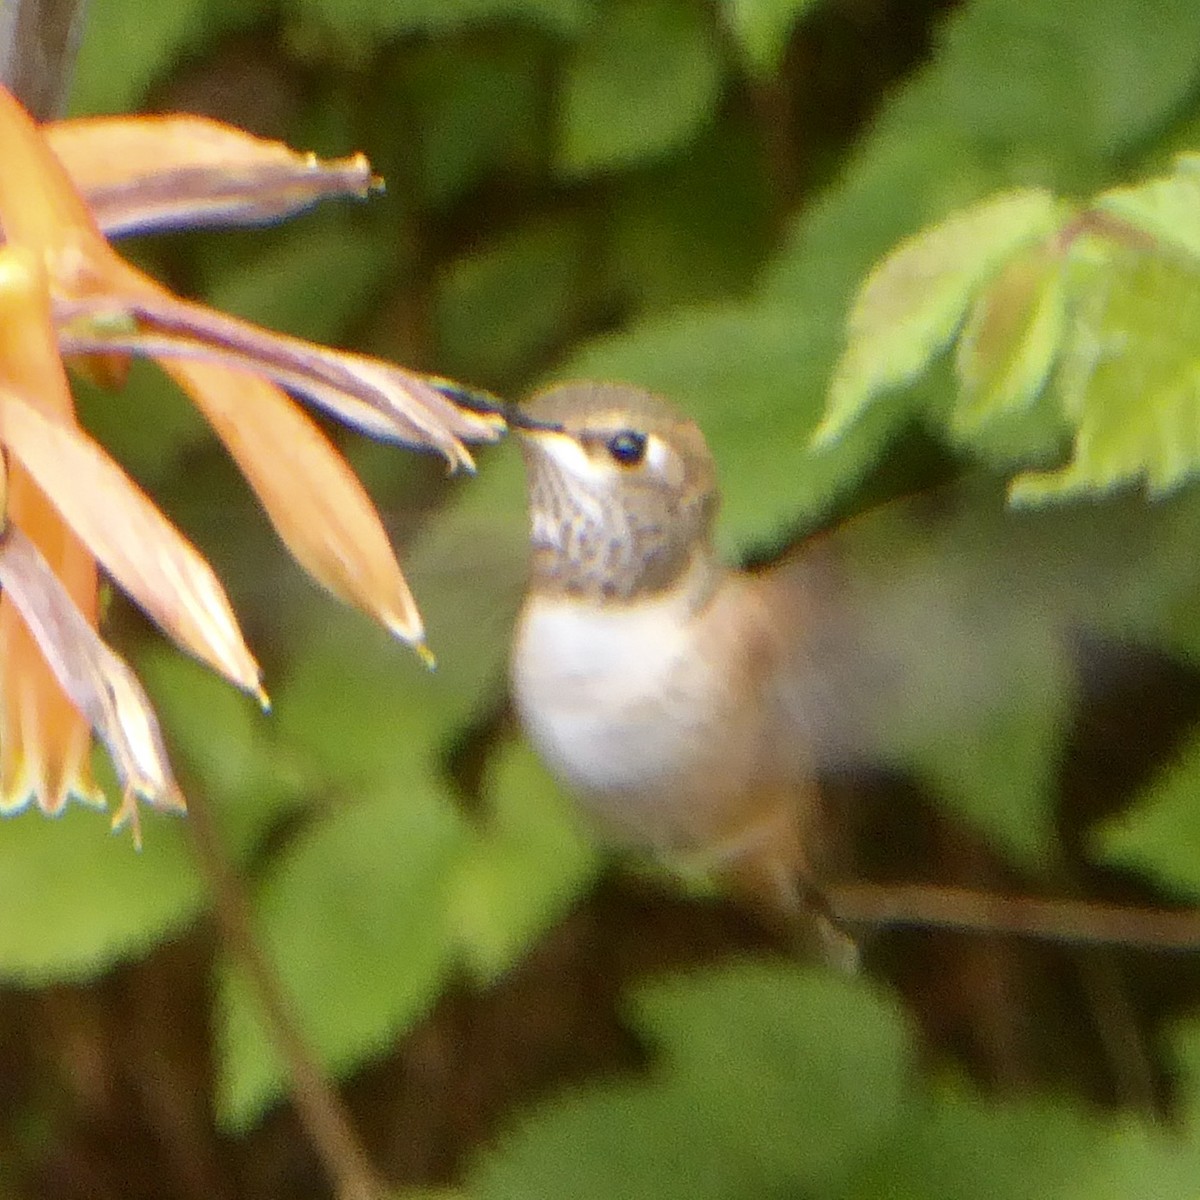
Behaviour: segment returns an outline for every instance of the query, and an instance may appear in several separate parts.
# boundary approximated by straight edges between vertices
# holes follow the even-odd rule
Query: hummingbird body
[[[583,383],[553,390],[534,400],[527,412],[538,424],[522,431],[529,486],[533,553],[530,588],[518,622],[511,663],[512,692],[520,721],[549,768],[572,790],[602,832],[621,843],[692,858],[715,869],[751,902],[807,937],[815,926],[845,964],[849,941],[810,909],[815,788],[801,721],[787,703],[780,677],[801,646],[796,630],[780,630],[769,577],[731,570],[718,561],[710,535],[718,501],[714,465],[699,430],[662,402],[633,388]]]

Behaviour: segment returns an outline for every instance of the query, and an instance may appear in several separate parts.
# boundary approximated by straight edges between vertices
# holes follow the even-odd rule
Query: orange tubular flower
[[[106,377],[119,379],[130,354],[153,356],[192,397],[241,468],[287,548],[317,582],[423,651],[422,623],[375,509],[345,460],[284,388],[373,437],[440,450],[452,467],[472,465],[464,442],[492,440],[501,428],[497,417],[457,406],[454,389],[377,360],[278,335],[177,297],[115,254],[105,233],[278,219],[329,195],[363,194],[375,184],[363,157],[325,163],[214,122],[188,117],[104,119],[40,126],[0,87],[0,442],[4,454],[0,541],[0,812],[35,803],[46,813],[59,812],[69,797],[97,800],[87,765],[92,733],[106,745],[126,793],[113,824],[136,818],[136,800],[178,810],[184,805],[164,752],[155,716],[133,672],[96,634],[98,565],[180,646],[265,702],[259,673],[218,580],[207,563],[76,421],[62,358],[85,355]]]

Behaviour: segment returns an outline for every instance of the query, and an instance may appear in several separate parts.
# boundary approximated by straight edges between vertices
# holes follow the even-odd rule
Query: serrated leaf
[[[605,11],[604,19],[596,22],[570,58],[562,86],[557,164],[564,175],[577,176],[624,167],[659,157],[689,141],[713,113],[721,88],[722,66],[714,32],[702,8],[682,0],[618,0]]]
[[[722,7],[725,18],[752,73],[762,77],[770,77],[779,71],[792,29],[821,0],[723,0]]]
[[[1092,211],[1125,223],[1133,230],[1150,236],[1164,248],[1173,248],[1200,261],[1200,155],[1180,155],[1171,175],[1156,178],[1131,186],[1118,188],[1102,193],[1089,205]]]
[[[1193,735],[1176,757],[1143,792],[1134,807],[1111,820],[1095,834],[1094,843],[1100,856],[1105,860],[1147,872],[1168,887],[1194,899],[1200,898],[1200,736]]]
[[[1044,386],[1060,350],[1067,317],[1067,295],[1062,264],[1053,256],[1034,251],[1010,260],[975,300],[958,343],[956,366],[960,387],[953,418],[958,432],[968,438],[998,418],[1030,406]]]
[[[582,1090],[534,1114],[478,1166],[471,1194],[488,1199],[551,1195],[600,1200],[618,1194],[631,1200],[832,1193],[839,1179],[880,1140],[897,1114],[909,1051],[905,1028],[894,1008],[860,986],[786,966],[745,966],[691,979],[673,979],[645,989],[634,1005],[638,1023],[658,1044],[666,1062],[650,1081]]]
[[[108,814],[69,806],[61,817],[50,821],[39,813],[28,813],[0,821],[0,901],[7,917],[0,924],[0,979],[31,986],[94,977],[120,960],[137,957],[194,920],[204,906],[203,887],[193,868],[183,821],[148,811],[141,814],[143,849],[135,852],[127,838],[108,836]]]
[[[850,315],[846,347],[830,385],[827,413],[817,434],[818,440],[832,440],[840,436],[882,392],[912,380],[953,337],[979,289],[1018,251],[1050,235],[1063,220],[1063,208],[1049,192],[1036,188],[1006,194],[962,211],[902,243],[875,268],[860,291]]]
[[[1049,497],[1107,490],[1124,483],[1143,482],[1157,495],[1178,486],[1200,466],[1200,262],[1193,268],[1177,257],[1133,252],[1111,242],[1087,245],[1077,252],[1073,319],[1064,350],[1058,382],[1061,406],[1074,430],[1071,461],[1059,471],[1024,474],[1014,481],[1011,494],[1017,501],[1039,502]]]

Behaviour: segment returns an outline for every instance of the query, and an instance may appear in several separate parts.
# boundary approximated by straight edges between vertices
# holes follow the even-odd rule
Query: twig
[[[188,824],[199,865],[214,897],[221,932],[228,948],[247,976],[259,1002],[277,1053],[286,1065],[292,1085],[292,1096],[304,1130],[320,1157],[339,1200],[380,1200],[389,1190],[375,1171],[354,1131],[346,1109],[336,1091],[318,1065],[294,1021],[278,977],[258,939],[245,889],[223,846],[206,804],[194,801],[189,805]]]
[[[934,927],[981,933],[1014,935],[1067,944],[1115,945],[1171,952],[1200,950],[1200,910],[1156,910],[1069,899],[1046,899],[979,892],[968,889],[915,884],[896,885],[842,884],[825,889],[830,909],[841,921],[879,927]]]

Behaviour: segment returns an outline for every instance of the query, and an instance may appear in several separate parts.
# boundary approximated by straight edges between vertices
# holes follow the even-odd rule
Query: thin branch
[[[916,884],[897,885],[843,884],[825,889],[830,910],[842,921],[876,927],[915,927],[951,929],[977,933],[1013,935],[1066,944],[1116,945],[1160,951],[1179,952],[1200,950],[1200,910],[1175,911],[1138,908],[1072,899],[1046,899],[979,892],[967,889]]]
[[[262,1010],[276,1050],[288,1069],[295,1106],[307,1135],[319,1155],[339,1200],[380,1200],[388,1191],[354,1132],[346,1107],[321,1069],[295,1023],[279,979],[257,937],[249,900],[241,881],[227,855],[207,806],[200,801],[189,805],[188,824],[200,868],[214,896],[219,923],[225,943],[249,979]]]

